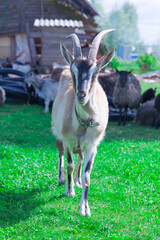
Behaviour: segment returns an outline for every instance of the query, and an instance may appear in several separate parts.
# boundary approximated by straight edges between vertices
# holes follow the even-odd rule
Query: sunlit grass
[[[33,106],[19,105],[15,106],[4,104],[0,109],[0,239],[76,239],[138,239],[157,240],[160,235],[159,226],[159,204],[160,190],[159,177],[160,169],[159,165],[160,157],[160,149],[159,145],[160,137],[160,131],[150,127],[139,126],[134,123],[130,122],[124,127],[118,127],[116,122],[110,122],[106,132],[106,136],[98,148],[98,153],[95,160],[91,176],[91,184],[88,198],[91,210],[91,218],[78,216],[78,207],[81,196],[81,189],[76,187],[76,198],[64,197],[65,186],[58,187],[57,180],[58,156],[50,126],[51,118],[51,114],[43,114],[43,107],[35,105]]]

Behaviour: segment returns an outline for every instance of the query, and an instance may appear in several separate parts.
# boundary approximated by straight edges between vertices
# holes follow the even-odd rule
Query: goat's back
[[[156,113],[156,110],[154,106],[154,100],[149,100],[151,101],[148,101],[144,103],[137,109],[135,119],[136,123],[144,125],[154,125]]]

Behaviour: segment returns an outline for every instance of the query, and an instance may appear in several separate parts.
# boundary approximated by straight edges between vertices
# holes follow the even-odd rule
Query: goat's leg
[[[58,179],[59,185],[65,184],[65,178],[64,163],[64,156],[63,158],[64,151],[62,142],[61,142],[57,140],[56,141],[56,146],[59,152],[59,158],[58,173]]]
[[[118,125],[120,126],[122,121],[122,108],[120,108],[119,111],[119,121]]]
[[[75,196],[74,185],[73,174],[74,168],[74,164],[73,159],[71,154],[68,150],[66,151],[65,151],[67,159],[67,171],[68,175],[67,186],[65,194],[67,196],[71,195],[73,197]]]
[[[158,111],[156,110],[155,123],[155,128],[158,129],[159,125],[160,115]]]
[[[50,102],[47,98],[44,103],[45,103],[45,107],[44,112],[47,113],[49,112],[49,106]]]
[[[84,157],[83,151],[82,153],[81,151],[77,158],[76,172],[74,182],[75,182],[75,186],[82,187],[81,178],[81,174],[82,164]]]
[[[91,149],[87,151],[86,150],[85,158],[84,171],[82,177],[82,197],[80,203],[80,210],[79,214],[82,215],[86,215],[90,216],[90,209],[88,203],[87,197],[88,195],[88,191],[90,183],[90,176],[94,160],[95,156],[97,152],[97,148],[96,147]]]
[[[127,115],[127,111],[128,107],[125,107],[123,119],[123,126],[125,126]]]

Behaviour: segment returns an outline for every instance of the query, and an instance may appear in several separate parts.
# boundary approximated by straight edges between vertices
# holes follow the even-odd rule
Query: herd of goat
[[[97,147],[105,134],[105,130],[107,126],[109,117],[108,102],[120,110],[120,114],[119,125],[125,125],[128,108],[131,109],[137,109],[135,116],[135,122],[142,124],[150,124],[158,128],[160,119],[160,94],[156,95],[156,89],[149,89],[141,95],[141,88],[139,82],[131,72],[123,71],[118,71],[105,75],[101,74],[100,70],[112,60],[114,53],[113,48],[109,51],[101,58],[97,60],[97,55],[100,43],[103,37],[108,33],[114,31],[111,29],[100,32],[94,39],[90,47],[89,53],[87,58],[83,57],[79,40],[76,34],[72,34],[68,37],[72,39],[74,51],[74,56],[69,52],[64,43],[61,43],[60,48],[65,61],[71,67],[68,69],[56,69],[51,76],[42,78],[36,75],[33,71],[29,71],[26,75],[25,81],[30,97],[29,101],[38,96],[44,99],[45,107],[44,112],[48,112],[51,100],[54,102],[52,109],[52,131],[55,136],[57,149],[59,153],[58,178],[59,185],[65,184],[64,161],[63,155],[65,153],[67,160],[67,173],[66,196],[71,195],[73,198],[75,195],[74,186],[82,187],[82,195],[79,207],[81,215],[90,215],[90,210],[87,198],[90,182],[90,176],[93,164],[97,151]],[[73,178],[74,165],[73,158],[74,153],[78,154],[75,178]],[[0,106],[5,100],[5,91],[0,87]],[[84,170],[81,178],[82,163],[84,159]]]
[[[137,124],[156,126],[154,127],[158,128],[160,123],[160,94],[156,95],[156,88],[151,88],[147,90],[141,95],[141,88],[139,82],[135,76],[131,72],[123,71],[118,71],[116,70],[106,74],[102,73],[99,73],[98,79],[107,97],[109,102],[114,108],[119,109],[119,120],[118,124],[121,125],[121,124],[125,125],[127,114],[128,109],[136,109],[135,113],[134,120]],[[58,88],[61,74],[66,66],[56,64],[56,68],[52,70],[52,74],[44,77],[40,77],[32,68],[27,65],[25,66],[17,64],[13,64],[12,68],[23,71],[22,70],[26,73],[26,77],[24,81],[26,85],[26,87],[28,94],[28,103],[32,104],[42,102],[39,100],[43,98],[45,107],[44,110],[45,113],[49,112],[49,107],[52,101],[53,103],[58,90]],[[4,90],[0,86],[0,107],[6,99]]]

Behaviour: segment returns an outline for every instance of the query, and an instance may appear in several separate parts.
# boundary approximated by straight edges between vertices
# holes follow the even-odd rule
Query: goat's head
[[[112,59],[114,55],[114,50],[112,49],[105,54],[101,59],[97,60],[96,59],[100,43],[105,34],[106,34],[113,31],[113,29],[109,29],[111,30],[106,30],[99,33],[94,39],[90,48],[88,57],[87,58],[83,58],[81,49],[80,42],[76,34],[72,34],[68,37],[66,38],[72,38],[73,42],[74,52],[74,56],[72,56],[63,43],[60,44],[60,48],[63,56],[66,62],[70,65],[70,69],[72,74],[73,83],[77,99],[80,104],[85,105],[88,101],[90,97],[94,90],[95,82],[97,81],[97,77],[100,70],[101,69],[107,65]]]
[[[120,71],[116,70],[119,75],[119,79],[120,87],[124,87],[126,84],[129,78],[129,73],[130,75],[131,71],[130,72],[122,70],[123,71]]]
[[[26,75],[24,82],[30,87],[35,80],[35,73],[33,71],[29,71]]]

